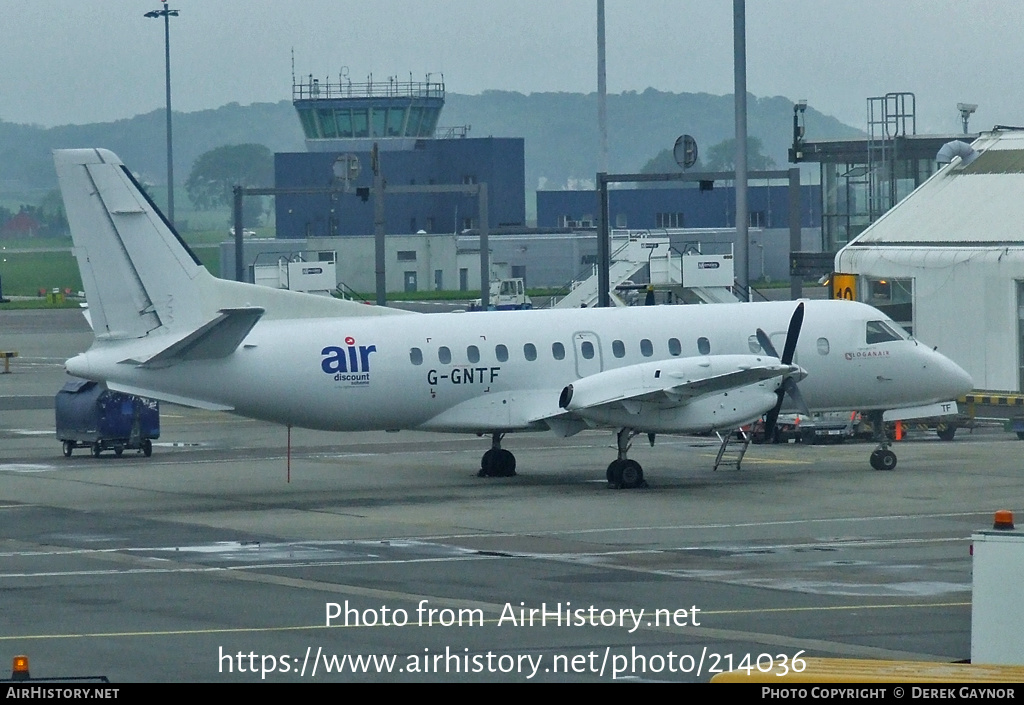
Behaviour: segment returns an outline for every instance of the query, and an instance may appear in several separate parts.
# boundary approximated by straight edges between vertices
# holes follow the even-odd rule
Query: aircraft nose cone
[[[974,389],[974,384],[970,375],[961,367],[956,363],[948,358],[936,352],[935,354],[940,358],[939,370],[947,388],[946,396],[949,398],[957,398],[967,394]]]

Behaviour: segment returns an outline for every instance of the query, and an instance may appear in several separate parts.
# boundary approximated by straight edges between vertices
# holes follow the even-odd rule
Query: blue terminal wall
[[[695,187],[676,188],[613,189],[609,191],[609,217],[612,228],[649,229],[669,226],[658,223],[658,213],[683,213],[683,221],[670,227],[703,228],[735,227],[735,187],[717,186],[708,192]],[[565,227],[565,219],[576,222],[588,220],[596,225],[598,207],[596,191],[562,191],[537,191],[537,226],[541,228]],[[748,210],[752,215],[751,224],[765,228],[789,228],[789,206],[788,185],[762,186],[751,185],[748,189]],[[819,186],[801,186],[801,227],[820,228],[821,191]]]
[[[379,151],[381,169],[387,183],[393,185],[488,183],[488,219],[490,228],[525,225],[525,177],[524,140],[519,138],[418,139],[415,149],[400,151]],[[333,197],[326,195],[280,195],[275,198],[277,238],[297,238],[372,234],[374,230],[372,188],[373,178],[368,151],[324,152],[280,153],[275,154],[275,186],[281,188],[329,187],[335,183],[333,164],[341,153],[354,153],[362,166],[360,175],[350,186],[348,193]],[[462,194],[389,194],[385,191],[385,231],[389,233],[408,233],[423,230],[430,233],[457,232],[466,228],[466,219],[478,219],[478,196]],[[356,188],[371,188],[371,195],[365,202],[356,194]]]

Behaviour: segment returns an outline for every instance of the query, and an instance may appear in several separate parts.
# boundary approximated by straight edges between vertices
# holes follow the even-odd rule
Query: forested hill
[[[525,137],[527,190],[565,187],[575,180],[592,181],[598,168],[597,93],[537,93],[526,95],[513,92],[487,91],[477,96],[448,93],[441,121],[443,126],[471,125],[470,137]],[[56,188],[51,149],[101,146],[115,151],[133,171],[155,184],[166,182],[165,113],[159,110],[116,122],[46,128],[0,121],[0,191],[7,195]],[[679,134],[688,133],[696,138],[703,154],[713,145],[733,136],[733,97],[648,90],[641,93],[629,92],[608,96],[610,171],[636,171],[663,149],[670,148]],[[260,143],[275,152],[305,150],[298,118],[289,101],[241,106],[235,102],[213,110],[174,114],[175,181],[183,184],[196,158],[210,149],[229,144]],[[765,151],[783,169],[792,135],[792,101],[784,97],[762,98],[748,97],[748,132],[761,140]],[[807,139],[846,138],[862,135],[861,131],[807,108]]]
[[[536,93],[528,95],[513,92],[487,91],[480,95],[448,95],[442,120],[446,125],[470,124],[472,137],[525,136],[526,184],[527,190],[565,188],[573,178],[594,181],[598,166],[597,93]],[[642,93],[628,92],[607,96],[609,172],[636,172],[663,150],[671,149],[679,134],[694,135],[702,155],[712,146],[735,136],[733,95],[717,96],[708,94],[670,93],[648,89]],[[788,150],[792,142],[793,101],[783,97],[763,98],[748,95],[748,135],[761,139],[765,154],[774,159],[778,168],[788,168]],[[836,139],[863,136],[863,132],[809,108],[806,112],[807,139]]]

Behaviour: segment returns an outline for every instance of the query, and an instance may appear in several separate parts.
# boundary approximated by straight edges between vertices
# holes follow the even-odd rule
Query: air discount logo
[[[323,358],[321,362],[322,371],[329,375],[333,375],[334,380],[340,382],[346,382],[351,386],[366,386],[370,384],[370,355],[378,350],[375,345],[357,345],[354,337],[349,336],[345,338],[345,347],[333,346],[324,347],[321,352]]]

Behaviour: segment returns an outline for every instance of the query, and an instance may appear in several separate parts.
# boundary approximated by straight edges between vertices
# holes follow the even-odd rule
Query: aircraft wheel
[[[145,439],[142,444],[142,450],[145,457],[151,457],[153,448],[152,443],[149,439]]]
[[[91,448],[92,456],[99,458],[102,451],[101,443],[97,441],[92,444]]]
[[[516,460],[514,454],[505,449],[499,449],[497,453],[496,460],[495,476],[504,477],[512,477],[516,475]]]
[[[606,472],[606,477],[610,487],[614,489],[618,489],[622,486],[623,478],[623,467],[624,461],[616,460],[610,463]]]
[[[625,489],[631,489],[645,486],[642,468],[638,462],[628,459],[623,461],[619,461],[621,465],[620,476],[620,486]]]
[[[496,463],[497,450],[492,448],[484,453],[481,460],[481,467],[478,473],[478,477],[490,477],[495,475],[494,471]]]
[[[874,469],[882,471],[891,471],[897,466],[897,458],[895,453],[890,450],[886,449],[884,450],[877,450],[872,453],[870,459],[870,463]]]
[[[74,449],[74,445],[71,441],[63,441],[63,453],[64,457],[71,457]]]

